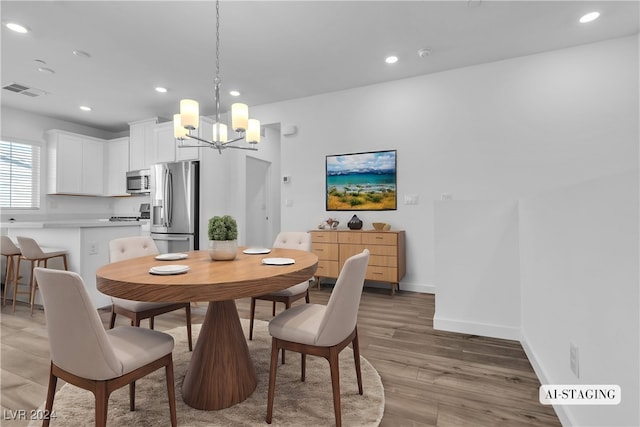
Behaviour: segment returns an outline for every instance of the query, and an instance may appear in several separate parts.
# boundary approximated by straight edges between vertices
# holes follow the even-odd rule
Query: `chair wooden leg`
[[[269,377],[268,396],[268,403],[266,421],[270,425],[272,421],[273,408],[275,389],[276,373],[277,369],[278,353],[277,339],[272,337],[272,345],[270,369]]]
[[[48,388],[45,406],[45,414],[47,415],[52,414],[52,410],[55,394],[57,382],[57,377],[53,374],[52,369],[52,365],[50,368],[50,372]],[[43,419],[42,427],[49,427],[50,420],[48,416]]]
[[[282,350],[281,361],[284,366],[285,363],[285,349],[283,348]],[[285,303],[285,310],[286,310],[290,309],[291,305],[291,301],[289,300],[288,299]],[[275,302],[274,303],[275,305]]]
[[[13,296],[13,300],[12,304],[13,308],[13,313],[15,313],[16,304],[18,291],[18,287],[19,267],[21,258],[18,258],[14,280]]]
[[[301,353],[301,382],[304,382],[306,378],[306,355],[305,353]]]
[[[67,255],[66,254],[62,255],[63,260],[64,270],[65,270],[69,271],[68,270]]]
[[[153,316],[149,318],[149,326],[152,331],[154,328],[154,318]]]
[[[134,381],[129,384],[130,404],[130,411],[135,411],[135,381]]]
[[[34,267],[36,266],[35,261],[31,260],[31,270],[29,284],[30,282],[30,301],[31,315],[33,315],[33,308],[35,296],[35,288],[36,286],[35,281],[35,277],[33,273]]]
[[[173,366],[172,355],[170,354],[169,362],[165,367],[167,386],[168,397],[170,413],[171,421],[171,426],[176,427],[177,425],[176,405],[175,388],[175,382]]]
[[[252,297],[251,299],[250,310],[250,325],[249,336],[249,340],[252,340],[253,334],[254,319],[255,315],[256,298]]]
[[[272,303],[272,317],[275,317],[276,306],[276,302],[274,300]]]
[[[10,267],[13,260],[13,256],[6,256],[6,267],[4,284],[3,299],[2,306],[6,305],[6,296],[8,288],[9,278],[9,272],[11,271]]]
[[[305,298],[306,303],[309,304],[310,302],[309,290],[307,289],[306,293]]]
[[[109,329],[113,329],[115,325],[116,317],[117,315],[115,311],[115,305],[112,305],[112,307],[110,323]]]
[[[359,394],[363,396],[363,391],[361,371],[359,344],[357,330],[356,328],[355,336],[352,342],[355,366],[358,386]]]
[[[107,381],[96,381],[95,398],[95,427],[106,427],[107,414],[108,410],[108,402]]]
[[[186,315],[187,334],[188,342],[188,346],[190,352],[193,348],[192,343],[192,333],[191,312],[191,308],[190,303],[185,307]]]
[[[341,412],[340,393],[340,389],[338,352],[334,347],[330,348],[329,358],[328,358],[330,367],[332,386],[334,406],[334,410],[336,423],[336,427],[341,427]]]

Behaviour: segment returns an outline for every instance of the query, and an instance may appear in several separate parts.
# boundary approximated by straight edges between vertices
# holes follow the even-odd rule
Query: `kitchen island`
[[[96,270],[100,267],[109,263],[109,256],[108,245],[110,240],[117,238],[141,235],[141,227],[145,224],[138,221],[110,221],[106,219],[79,219],[77,220],[31,221],[24,221],[2,222],[0,226],[13,241],[17,243],[17,236],[23,236],[33,238],[42,246],[66,249],[69,251],[68,262],[68,269],[77,273],[83,278],[88,292],[97,308],[111,306],[111,298],[99,292],[96,288]],[[20,283],[27,284],[30,276],[30,263],[22,262],[20,266]],[[54,259],[49,262],[49,267],[62,269],[62,263]],[[40,295],[36,293],[36,304],[41,304]]]

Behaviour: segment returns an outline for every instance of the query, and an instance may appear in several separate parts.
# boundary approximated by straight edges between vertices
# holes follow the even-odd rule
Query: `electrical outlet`
[[[579,351],[577,346],[572,343],[570,343],[570,368],[577,378],[579,378]]]

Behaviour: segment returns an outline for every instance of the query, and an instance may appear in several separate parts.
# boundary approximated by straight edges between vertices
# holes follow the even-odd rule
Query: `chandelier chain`
[[[216,79],[219,84],[220,78],[220,36],[219,29],[220,25],[219,2],[220,1],[216,1]]]

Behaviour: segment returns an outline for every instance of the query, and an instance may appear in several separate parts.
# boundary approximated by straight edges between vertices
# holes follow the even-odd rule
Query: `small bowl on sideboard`
[[[389,224],[382,222],[375,222],[371,224],[373,225],[373,226],[376,231],[388,231],[390,228],[390,224]]]

